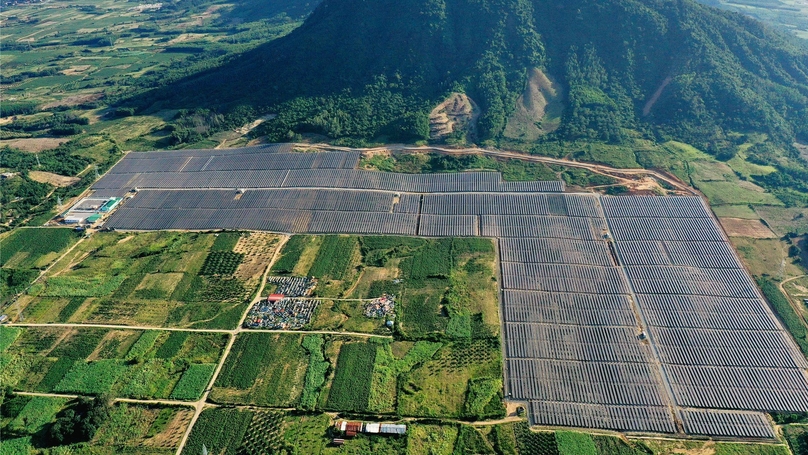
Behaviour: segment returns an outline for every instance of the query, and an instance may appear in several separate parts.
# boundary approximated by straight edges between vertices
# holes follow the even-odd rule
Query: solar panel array
[[[390,174],[353,169],[359,156],[346,152],[294,154],[283,146],[243,152],[188,151],[130,155],[98,184],[99,191],[124,192],[136,184],[141,190],[115,213],[106,224],[119,229],[252,229],[279,232],[417,235],[430,237],[481,236],[498,238],[502,277],[502,305],[506,387],[509,398],[527,402],[533,424],[613,429],[624,431],[772,438],[772,429],[762,414],[749,411],[808,411],[808,365],[760,295],[706,206],[695,197],[603,197],[593,194],[564,194],[561,182],[502,182],[498,173],[420,175]]]
[[[665,374],[671,386],[675,403],[684,407],[770,411],[803,411],[808,409],[808,391],[804,370],[808,365],[790,337],[778,323],[702,201],[698,198],[602,197],[602,203],[615,241],[616,253],[623,264],[641,313],[648,324],[648,336],[656,348]]]

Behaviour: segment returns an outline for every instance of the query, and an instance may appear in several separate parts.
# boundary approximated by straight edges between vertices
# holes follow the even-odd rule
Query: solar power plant
[[[697,197],[606,196],[564,193],[562,182],[504,182],[497,172],[420,175],[397,174],[355,170],[359,155],[348,152],[292,153],[284,145],[242,151],[184,151],[129,155],[95,186],[100,193],[125,193],[135,186],[140,190],[111,216],[106,226],[128,230],[195,229],[245,229],[292,233],[354,233],[435,237],[480,236],[498,238],[505,365],[505,392],[509,399],[527,403],[532,424],[610,429],[629,432],[681,433],[719,437],[771,438],[775,435],[763,411],[808,412],[808,364],[758,291],[706,205]]]

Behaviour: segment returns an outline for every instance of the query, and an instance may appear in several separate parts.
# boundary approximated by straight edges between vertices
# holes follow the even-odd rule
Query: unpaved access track
[[[623,183],[634,183],[638,179],[650,177],[674,187],[676,192],[703,197],[701,193],[676,177],[663,171],[638,168],[630,169],[621,169],[603,165],[576,161],[567,159],[546,157],[510,151],[480,148],[450,148],[427,146],[411,146],[396,144],[372,148],[355,148],[341,147],[324,144],[311,144],[299,143],[294,145],[296,149],[338,150],[345,151],[356,151],[366,153],[383,153],[388,152],[393,154],[410,153],[434,153],[453,156],[468,155],[472,154],[504,159],[514,159],[531,162],[586,169],[592,172],[614,178]]]

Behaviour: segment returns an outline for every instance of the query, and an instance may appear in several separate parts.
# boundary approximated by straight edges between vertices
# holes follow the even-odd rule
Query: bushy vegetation
[[[488,418],[502,418],[506,414],[502,402],[502,393],[503,385],[501,379],[489,378],[472,378],[468,384],[468,390],[465,405],[465,414],[480,420],[484,420]]]
[[[324,357],[323,350],[324,340],[322,335],[308,335],[303,338],[302,346],[307,352],[309,356],[309,361],[304,382],[304,386],[300,401],[300,406],[304,409],[314,409],[319,398],[320,392],[325,380],[330,364]]]
[[[783,322],[804,354],[808,356],[808,331],[800,318],[794,311],[787,297],[782,294],[777,285],[770,277],[758,277],[757,282],[769,302],[778,316]]]
[[[241,253],[235,253],[231,251],[218,251],[212,250],[208,255],[199,273],[201,275],[232,275],[236,270],[243,260],[245,254]]]
[[[285,453],[281,450],[286,446],[282,432],[285,414],[283,412],[271,411],[256,411],[253,415],[246,433],[243,439],[239,453],[247,455],[260,455],[272,453]]]
[[[50,428],[48,433],[51,440],[54,441],[57,445],[88,441],[92,439],[98,429],[109,418],[111,411],[111,400],[109,396],[99,396],[91,400],[82,398],[76,403],[59,414],[57,420]]]
[[[354,342],[342,345],[337,362],[337,366],[326,406],[330,409],[346,411],[367,411],[372,377],[373,367],[376,354],[376,346],[370,343]]]

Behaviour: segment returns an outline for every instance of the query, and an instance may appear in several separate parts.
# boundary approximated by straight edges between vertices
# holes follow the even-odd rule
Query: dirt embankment
[[[509,119],[504,133],[506,137],[525,140],[534,140],[541,136],[554,131],[560,126],[560,121],[563,111],[562,92],[561,87],[540,69],[532,69],[529,73],[524,92],[517,100],[514,112]]]
[[[719,218],[720,221],[728,236],[733,237],[743,237],[759,239],[773,239],[778,237],[773,231],[759,220],[755,220],[735,218]]]
[[[480,114],[480,109],[474,101],[465,94],[459,93],[453,93],[443,102],[436,107],[430,114],[430,138],[434,140],[442,139],[457,132],[463,132],[470,142],[476,140],[477,132],[477,120]]]
[[[29,171],[29,177],[33,180],[42,183],[47,183],[57,187],[66,187],[74,184],[81,179],[77,177],[69,177],[47,172],[39,171]]]

